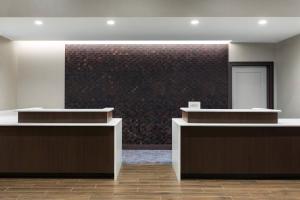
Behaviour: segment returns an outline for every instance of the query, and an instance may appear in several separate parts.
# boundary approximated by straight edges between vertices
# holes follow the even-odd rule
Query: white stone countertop
[[[115,126],[123,119],[119,118],[113,118],[107,123],[19,123],[15,120],[13,120],[10,118],[6,120],[0,119],[0,126]]]
[[[110,108],[96,109],[52,109],[36,108],[26,108],[24,109],[18,109],[15,111],[20,112],[110,112],[114,110],[114,108]]]
[[[266,112],[277,113],[281,112],[281,110],[269,109],[256,108],[250,109],[203,109],[187,108],[180,108],[181,111],[190,112]]]
[[[216,127],[300,127],[300,119],[298,118],[289,118],[291,119],[286,118],[282,119],[278,119],[278,123],[273,124],[271,123],[228,123],[188,123],[181,118],[173,118],[172,120],[181,126],[194,126],[199,127],[197,126]]]
[[[118,124],[118,123],[123,120],[120,118],[113,118],[107,123],[18,123],[18,118],[17,111],[15,110],[11,110],[9,111],[0,111],[0,126],[114,126]]]

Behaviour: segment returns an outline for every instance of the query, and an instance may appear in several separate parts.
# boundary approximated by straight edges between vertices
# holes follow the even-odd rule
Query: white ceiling
[[[0,0],[0,16],[3,17],[112,17],[110,16],[119,17],[196,17],[256,17],[300,17],[299,6],[300,8],[300,0]]]
[[[257,22],[260,18],[196,18],[201,22],[196,26],[192,26],[189,21],[195,18],[179,18],[174,17],[170,18],[113,18],[116,23],[114,26],[109,26],[105,23],[108,18],[38,18],[45,23],[43,26],[35,26],[34,22],[37,18],[0,18],[0,35],[13,40],[231,40],[234,42],[262,42],[273,43],[278,42],[296,35],[300,34],[300,17],[288,18],[267,18],[268,24],[264,26],[259,26]]]

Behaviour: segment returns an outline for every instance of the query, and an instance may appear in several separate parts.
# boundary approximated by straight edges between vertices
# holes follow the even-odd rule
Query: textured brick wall
[[[228,45],[98,45],[77,45],[66,45],[65,82],[65,108],[90,108],[115,107],[114,116],[123,118],[123,143],[128,144],[171,144],[171,118],[180,116],[179,108],[187,105],[188,100],[201,100],[203,108],[228,108],[228,82],[227,78],[228,64]]]

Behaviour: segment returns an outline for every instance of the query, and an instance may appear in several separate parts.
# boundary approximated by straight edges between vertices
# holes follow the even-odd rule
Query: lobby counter
[[[266,109],[203,109],[185,108],[181,108],[182,113],[182,117],[186,122],[193,123],[278,123],[278,115],[281,111],[280,110]]]
[[[300,178],[300,119],[279,119],[277,123],[217,123],[189,123],[181,118],[174,118],[172,121],[172,164],[178,180],[185,178]]]
[[[60,113],[71,112],[67,110],[41,109],[23,109],[22,111],[18,110],[0,112],[0,176],[5,177],[92,177],[112,178],[117,179],[122,163],[122,119],[118,118],[111,118],[107,123],[99,123],[93,122],[89,123],[67,122],[69,123],[58,122],[55,120],[47,123],[27,122],[19,122],[18,116],[19,112],[39,112],[43,114],[43,111],[50,113],[55,112]],[[91,110],[91,112],[98,113],[107,112],[106,108],[97,110]],[[90,110],[72,110],[72,112],[80,112],[88,113]],[[30,118],[35,121],[40,118]]]
[[[108,123],[112,118],[112,113],[115,108],[92,109],[52,109],[32,108],[27,109],[21,109],[17,110],[18,112],[18,122],[22,123],[31,123],[29,122],[36,123]]]

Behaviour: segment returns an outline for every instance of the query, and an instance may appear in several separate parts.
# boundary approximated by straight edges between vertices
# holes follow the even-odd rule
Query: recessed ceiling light
[[[268,24],[268,21],[264,19],[262,19],[258,21],[259,26],[260,25],[264,25]]]
[[[43,25],[43,21],[39,20],[35,20],[34,23],[35,25],[39,26]]]
[[[115,25],[115,21],[113,20],[108,20],[106,21],[107,25],[109,25],[111,26]]]
[[[190,24],[193,25],[198,25],[199,24],[199,20],[195,19],[194,19],[190,21]]]

